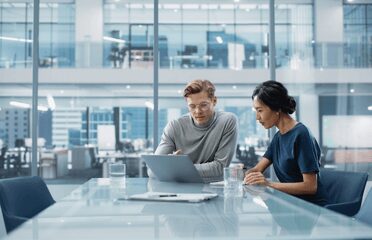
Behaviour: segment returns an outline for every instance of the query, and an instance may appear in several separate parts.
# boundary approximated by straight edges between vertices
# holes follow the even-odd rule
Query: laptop
[[[196,183],[204,183],[203,179],[202,179],[194,165],[187,155],[142,155],[142,158],[157,178],[158,180],[168,182],[173,182]]]

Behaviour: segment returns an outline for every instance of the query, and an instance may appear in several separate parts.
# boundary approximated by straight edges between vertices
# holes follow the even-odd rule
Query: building
[[[110,0],[44,0],[40,6],[40,60],[38,93],[40,107],[49,107],[51,119],[49,129],[43,135],[50,146],[96,144],[96,124],[114,124],[115,108],[119,109],[119,140],[149,139],[153,143],[153,113],[152,108],[154,83],[153,54],[154,26],[152,1]],[[276,45],[276,80],[284,82],[299,103],[296,117],[310,128],[326,153],[328,149],[339,152],[352,150],[352,159],[357,159],[365,153],[368,159],[371,155],[372,115],[372,34],[371,29],[372,1],[312,0],[277,0],[275,9]],[[228,0],[199,2],[194,0],[185,2],[169,0],[159,2],[159,82],[158,140],[164,127],[168,121],[187,112],[182,93],[185,84],[192,79],[201,78],[212,80],[217,85],[218,109],[234,112],[238,116],[240,124],[239,141],[241,145],[255,145],[268,139],[267,132],[256,124],[250,95],[257,84],[270,78],[269,15],[268,1],[243,0],[239,1]],[[0,115],[5,117],[7,111],[19,111],[8,103],[15,100],[28,104],[27,123],[12,121],[1,121],[1,138],[9,144],[19,137],[30,137],[30,108],[32,92],[32,3],[20,0],[16,2],[0,1]],[[340,158],[340,169],[366,169],[353,160],[351,165]],[[86,109],[90,109],[89,142],[87,136]],[[330,159],[328,163],[335,163],[335,159]],[[18,123],[25,127],[20,130]]]

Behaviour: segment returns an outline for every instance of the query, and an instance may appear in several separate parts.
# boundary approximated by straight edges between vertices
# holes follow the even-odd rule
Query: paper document
[[[145,192],[147,193],[137,194],[129,196],[128,200],[136,200],[157,201],[163,201],[182,202],[199,202],[217,197],[219,195],[215,193],[174,193],[154,192]]]
[[[215,186],[224,186],[225,182],[224,184],[224,181],[220,181],[216,182],[211,182],[210,185]]]

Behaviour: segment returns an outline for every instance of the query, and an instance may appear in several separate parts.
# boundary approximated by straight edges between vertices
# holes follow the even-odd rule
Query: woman
[[[256,113],[256,118],[263,126],[266,129],[276,126],[279,130],[274,136],[267,150],[262,159],[252,169],[248,170],[244,180],[245,184],[259,184],[268,186],[322,206],[327,205],[327,197],[326,192],[320,180],[319,173],[320,148],[317,142],[310,132],[307,127],[293,119],[290,115],[296,110],[296,103],[293,97],[289,96],[287,90],[281,83],[273,81],[266,81],[256,87],[252,95],[253,103]],[[272,163],[276,174],[280,182],[273,182],[269,181],[264,177],[263,173]]]

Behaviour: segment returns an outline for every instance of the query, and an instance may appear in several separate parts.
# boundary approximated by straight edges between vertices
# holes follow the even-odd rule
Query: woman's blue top
[[[319,175],[320,161],[321,153],[319,145],[306,126],[301,123],[297,123],[291,130],[284,134],[282,134],[278,131],[274,136],[264,156],[266,158],[272,162],[276,174],[280,182],[286,183],[303,182],[303,173],[317,173],[317,192],[313,195],[306,195],[296,196],[321,206],[327,205],[327,194],[322,183],[321,178]]]

